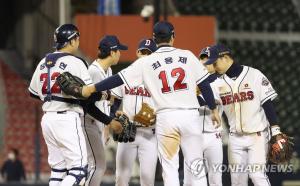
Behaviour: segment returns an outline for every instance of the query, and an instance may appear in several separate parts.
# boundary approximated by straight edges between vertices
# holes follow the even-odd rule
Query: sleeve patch
[[[267,78],[263,77],[262,80],[262,85],[264,86],[268,86],[270,83]]]

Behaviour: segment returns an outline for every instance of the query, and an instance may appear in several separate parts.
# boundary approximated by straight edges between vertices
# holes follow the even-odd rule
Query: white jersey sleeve
[[[143,84],[143,76],[142,71],[143,73],[143,67],[142,60],[139,59],[137,60],[129,66],[118,73],[121,78],[126,86],[131,87],[140,86],[138,85]]]
[[[88,70],[89,73],[91,77],[93,82],[96,83],[102,81],[103,79],[100,73],[101,73],[99,69],[96,68],[98,68],[95,64],[91,64]]]
[[[36,68],[36,69],[33,75],[31,80],[30,85],[28,88],[28,89],[33,95],[38,96],[39,96],[41,100],[42,98],[40,97],[39,92],[39,81],[40,77],[39,77],[40,75],[39,70],[40,66],[39,64]],[[44,60],[45,59],[41,60],[44,61]]]
[[[190,53],[189,58],[191,58],[191,65],[193,65],[192,69],[195,69],[193,70],[196,81],[196,83],[197,85],[207,78],[209,75],[208,71],[207,70],[204,66],[197,58],[193,53],[189,51],[191,54]]]
[[[268,80],[266,76],[259,71],[258,70],[259,74],[258,77],[258,81],[257,85],[260,86],[260,97],[261,105],[265,103],[268,100],[274,100],[277,96],[278,95],[272,86],[270,81]]]
[[[88,85],[92,84],[92,80],[90,74],[88,72],[87,68],[84,63],[80,61],[81,62],[75,64],[78,65],[76,68],[72,65],[73,66],[69,66],[69,68],[75,68],[71,69],[68,69],[68,67],[67,67],[67,71],[70,70],[70,72],[73,72],[74,70],[75,69],[75,70],[74,74],[75,73],[77,73],[73,75],[76,75],[84,81],[86,85]]]
[[[111,89],[111,91],[112,95],[118,98],[118,99],[122,99],[123,97],[122,89],[124,85],[121,85],[121,86]]]

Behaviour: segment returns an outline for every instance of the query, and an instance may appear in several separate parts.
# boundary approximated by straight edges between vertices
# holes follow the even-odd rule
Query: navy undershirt
[[[119,86],[124,84],[123,80],[121,78],[118,74],[114,74],[116,75],[113,75],[107,78],[102,81],[95,84],[96,91],[99,92],[106,90],[110,90],[111,89]]]

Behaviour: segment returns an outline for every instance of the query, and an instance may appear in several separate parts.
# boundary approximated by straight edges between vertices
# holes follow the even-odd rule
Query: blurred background
[[[47,149],[40,130],[40,120],[42,115],[40,102],[31,99],[27,90],[28,84],[36,65],[45,54],[53,51],[53,35],[55,28],[64,23],[73,23],[77,25],[81,33],[80,42],[80,51],[78,55],[90,62],[95,59],[99,40],[106,34],[114,34],[118,36],[121,42],[129,46],[129,50],[122,53],[121,60],[118,65],[112,67],[115,74],[135,60],[135,52],[139,39],[152,37],[152,25],[159,20],[169,20],[174,24],[176,34],[175,47],[189,49],[197,56],[202,48],[215,43],[224,43],[232,49],[234,59],[239,63],[252,66],[261,70],[271,81],[279,96],[275,103],[282,130],[295,137],[295,151],[291,163],[293,170],[289,173],[269,173],[271,185],[300,186],[300,163],[299,158],[300,148],[299,144],[300,124],[300,77],[300,0],[294,0],[163,0],[1,0],[0,5],[0,132],[0,157],[1,173],[5,173],[5,161],[18,158],[18,172],[21,182],[12,185],[47,185],[50,171],[47,161]],[[103,185],[113,185],[115,166],[115,143],[111,141],[107,148],[107,157],[108,166]],[[135,168],[132,179],[132,185],[139,185],[138,168]],[[230,185],[229,173],[223,173],[223,182],[225,186]],[[161,173],[158,165],[156,177],[157,185],[161,185]],[[224,137],[224,158],[226,163],[227,151],[226,134]],[[0,180],[0,185],[8,184],[4,175]]]

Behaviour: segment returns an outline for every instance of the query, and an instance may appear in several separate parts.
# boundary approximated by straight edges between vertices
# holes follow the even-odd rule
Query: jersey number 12
[[[171,77],[173,78],[177,78],[173,85],[173,90],[176,91],[182,90],[187,88],[187,84],[183,82],[183,81],[185,77],[185,73],[184,69],[180,68],[176,68],[171,71]],[[161,79],[163,88],[161,88],[162,93],[167,93],[171,92],[171,88],[169,84],[167,76],[166,71],[161,71],[159,74],[159,79]]]

